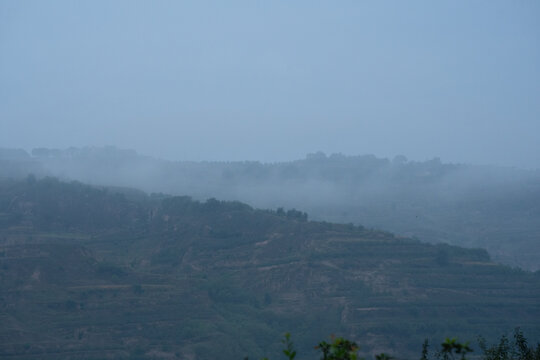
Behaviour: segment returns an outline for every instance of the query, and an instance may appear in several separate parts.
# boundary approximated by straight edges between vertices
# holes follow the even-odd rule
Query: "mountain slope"
[[[212,200],[202,203],[186,197],[149,196],[125,189],[123,193],[50,179],[37,180],[30,178],[23,182],[7,181],[0,186],[0,321],[0,356],[12,358],[68,359],[139,358],[238,358],[246,355],[258,357],[279,353],[281,334],[291,331],[302,354],[308,358],[313,355],[308,349],[333,332],[357,340],[365,353],[388,352],[401,356],[416,356],[424,337],[439,339],[450,335],[473,339],[478,334],[493,338],[520,325],[533,339],[540,337],[540,274],[514,270],[491,262],[485,251],[442,245],[431,245],[356,226],[307,221],[305,214],[297,211],[261,211],[241,203]]]

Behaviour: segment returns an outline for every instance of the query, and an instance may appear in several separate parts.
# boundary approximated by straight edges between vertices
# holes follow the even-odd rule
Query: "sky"
[[[535,0],[421,1],[234,1],[0,1],[0,146],[30,149],[37,147],[112,146],[134,149],[143,154],[174,160],[255,160],[270,162],[298,159],[317,151],[350,155],[371,154],[390,158],[400,153],[415,161],[440,157],[441,161],[540,168],[540,2]]]

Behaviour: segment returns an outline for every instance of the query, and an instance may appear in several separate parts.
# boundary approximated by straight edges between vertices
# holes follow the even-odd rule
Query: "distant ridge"
[[[242,201],[259,208],[296,208],[308,212],[313,219],[356,224],[388,230],[403,235],[434,243],[445,242],[462,246],[486,248],[494,260],[531,270],[540,270],[540,172],[501,167],[442,163],[438,158],[423,162],[408,161],[403,155],[390,160],[378,158],[372,155],[350,156],[335,154],[314,153],[301,160],[271,164],[255,162],[177,162],[161,160],[141,155],[132,150],[123,150],[112,147],[86,147],[65,149],[33,149],[32,154],[4,155],[0,150],[0,176],[22,178],[31,173],[40,176],[56,176],[68,180],[76,180],[96,185],[111,186],[125,186],[143,190],[148,193],[159,192],[177,195],[188,195],[200,200],[211,198]]]

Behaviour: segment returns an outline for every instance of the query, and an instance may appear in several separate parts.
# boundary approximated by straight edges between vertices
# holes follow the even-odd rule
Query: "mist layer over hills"
[[[377,158],[371,155],[355,156],[312,154],[301,160],[279,163],[239,162],[173,162],[142,156],[133,151],[108,148],[34,149],[31,155],[21,150],[5,150],[0,151],[1,175],[5,177],[23,177],[30,173],[40,176],[47,175],[99,185],[132,187],[149,192],[188,195],[200,200],[211,198],[242,201],[259,208],[295,208],[308,213],[312,219],[355,224],[388,230],[403,236],[414,237],[427,242],[444,242],[469,247],[481,247],[486,249],[494,260],[531,270],[540,270],[540,173],[536,171],[497,167],[441,163],[438,159],[422,162],[409,161],[402,155],[391,160]]]

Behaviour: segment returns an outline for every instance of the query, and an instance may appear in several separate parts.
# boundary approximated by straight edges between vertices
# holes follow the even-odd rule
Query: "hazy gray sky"
[[[540,2],[535,0],[491,1],[132,1],[0,1],[0,147],[60,147],[94,145],[115,145],[155,156],[181,160],[285,160],[303,157],[306,153],[318,151],[393,156],[400,153],[417,160],[439,156],[443,161],[498,164],[540,168]]]

